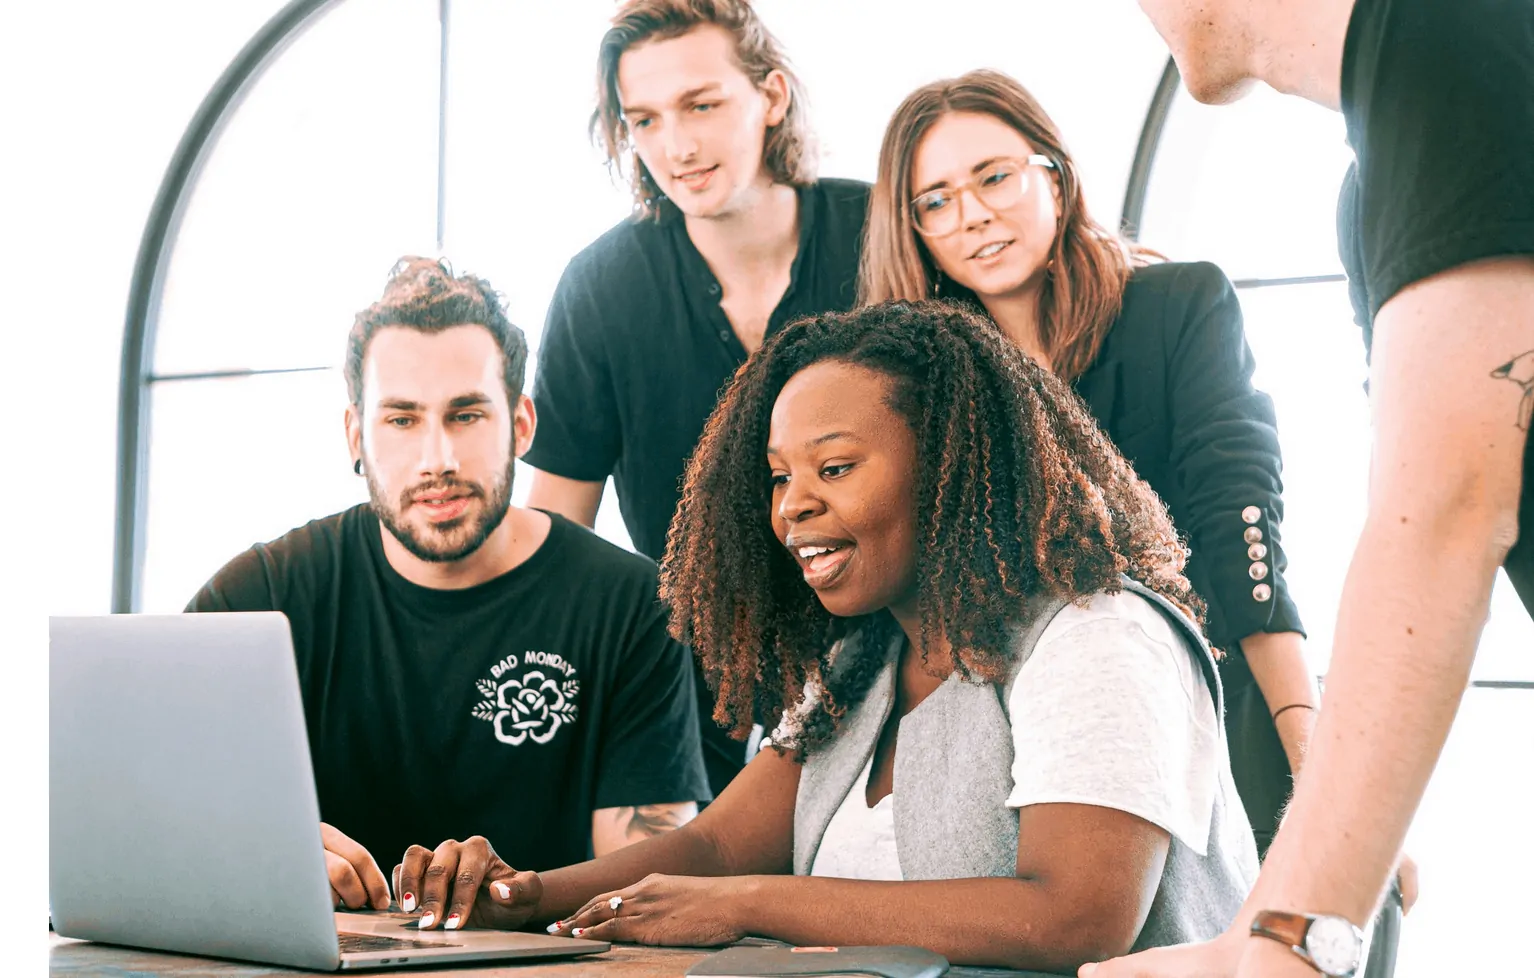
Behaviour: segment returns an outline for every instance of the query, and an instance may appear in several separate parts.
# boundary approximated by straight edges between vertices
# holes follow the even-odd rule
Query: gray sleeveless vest
[[[1019,825],[1017,812],[1004,804],[1012,788],[1014,742],[1006,706],[1013,683],[1045,628],[1067,602],[1054,599],[1038,601],[1030,625],[1019,630],[1013,643],[1014,661],[1005,685],[965,683],[954,674],[901,721],[895,763],[894,820],[900,866],[905,880],[993,877],[1015,875]],[[1222,723],[1216,722],[1220,735],[1220,789],[1216,792],[1206,851],[1202,857],[1173,835],[1159,887],[1133,950],[1213,938],[1232,922],[1257,875],[1256,845],[1233,787]],[[811,754],[803,765],[794,814],[794,873],[808,876],[827,826],[870,759],[894,699],[895,670],[903,638],[882,652],[887,662],[863,700],[840,719],[834,739]],[[1123,587],[1148,599],[1182,635],[1213,696],[1217,719],[1223,716],[1223,695],[1210,648],[1189,620],[1166,599],[1126,577]],[[879,650],[859,649],[854,635],[837,652],[832,666]]]

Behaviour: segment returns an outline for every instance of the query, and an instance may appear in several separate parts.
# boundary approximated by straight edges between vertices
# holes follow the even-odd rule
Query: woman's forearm
[[[1079,964],[1127,953],[1144,922],[1143,914],[1129,926],[1074,912],[1042,883],[1018,878],[986,878],[954,880],[882,882],[794,876],[742,877],[731,890],[730,912],[740,931],[801,946],[907,944],[931,949],[958,965],[989,966],[1074,973]]]
[[[625,847],[595,859],[539,874],[544,886],[536,914],[529,923],[545,924],[568,917],[594,895],[628,886],[651,874],[710,877],[729,875],[731,870],[707,833],[698,831],[696,821],[675,830]]]
[[[1304,657],[1302,636],[1298,632],[1255,633],[1242,639],[1240,644],[1248,665],[1271,714],[1283,711],[1274,720],[1292,771],[1297,775],[1314,726],[1317,697],[1314,684]]]

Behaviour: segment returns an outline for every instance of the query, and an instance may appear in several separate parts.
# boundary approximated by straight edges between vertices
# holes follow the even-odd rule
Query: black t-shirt
[[[667,636],[652,564],[555,515],[547,540],[523,564],[484,584],[461,590],[433,590],[407,582],[386,562],[379,523],[369,506],[360,505],[251,548],[226,565],[190,602],[189,612],[281,610],[290,620],[322,818],[367,848],[387,875],[410,843],[433,847],[446,839],[485,835],[509,864],[537,871],[588,858],[594,809],[709,799],[700,753],[693,680],[686,651]]]
[[[678,503],[683,472],[723,388],[748,356],[720,305],[722,287],[689,237],[682,214],[667,201],[658,219],[628,219],[611,229],[569,262],[552,298],[539,351],[533,397],[538,413],[538,432],[524,461],[551,474],[591,482],[613,477],[624,521],[636,550],[658,561],[663,555],[668,527]],[[769,319],[768,335],[803,316],[853,307],[870,185],[852,180],[824,179],[799,190],[799,243],[789,286]],[[696,683],[703,729],[704,757],[715,794],[745,765],[744,748],[712,722],[713,699],[698,668]]]
[[[1407,285],[1468,262],[1504,255],[1534,254],[1534,2],[1522,0],[1357,0],[1347,33],[1342,66],[1341,97],[1349,141],[1358,158],[1346,177],[1339,203],[1339,242],[1357,322],[1363,327],[1366,349],[1372,342],[1372,322],[1382,305]],[[1525,447],[1519,541],[1503,565],[1525,605],[1534,615],[1534,437]],[[1526,396],[1534,397],[1534,380],[1524,378]]]

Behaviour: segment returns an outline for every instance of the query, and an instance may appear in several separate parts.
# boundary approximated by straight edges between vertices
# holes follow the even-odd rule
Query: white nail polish
[[[546,932],[550,934],[558,933],[561,926],[560,922],[556,922],[551,924],[546,928]]]
[[[401,902],[401,907],[404,912],[413,912],[416,907],[416,901],[413,894],[406,894]]]
[[[418,928],[425,929],[431,927],[435,920],[435,914],[431,912],[427,912],[420,919],[418,923]]]
[[[460,924],[460,916],[456,913],[449,916],[444,923],[444,930],[457,930]]]
[[[511,892],[508,886],[502,882],[497,882],[492,885],[500,899],[510,899]]]

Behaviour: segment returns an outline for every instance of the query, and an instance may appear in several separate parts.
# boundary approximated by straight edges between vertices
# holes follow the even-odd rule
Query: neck
[[[723,278],[737,272],[749,273],[790,264],[797,252],[799,231],[798,195],[794,187],[781,184],[772,184],[754,193],[748,204],[717,217],[703,218],[685,217],[685,225],[690,239],[712,269]]]
[[[1251,4],[1246,9],[1250,12],[1249,35],[1254,38],[1252,54],[1253,75],[1281,93],[1298,96],[1334,110],[1340,110],[1342,61],[1347,31],[1356,0],[1284,0],[1277,2]]]
[[[1016,346],[1046,369],[1053,369],[1040,337],[1039,322],[1039,300],[1040,284],[1031,283],[1016,291],[1002,296],[988,296],[982,298],[982,303],[990,316],[1007,338]]]
[[[945,677],[952,671],[951,646],[945,637],[940,635],[933,637],[932,647],[928,649],[925,664],[921,663],[922,640],[919,608],[915,599],[896,605],[890,606],[889,610],[906,636],[907,644],[902,656],[900,671],[910,670],[913,675],[925,675],[931,677]]]
[[[527,560],[547,538],[551,521],[543,512],[511,507],[500,524],[474,552],[457,561],[437,562],[423,560],[409,551],[381,523],[379,529],[386,558],[391,567],[410,583],[423,587],[442,590],[456,590],[470,588],[494,579],[508,572]]]

